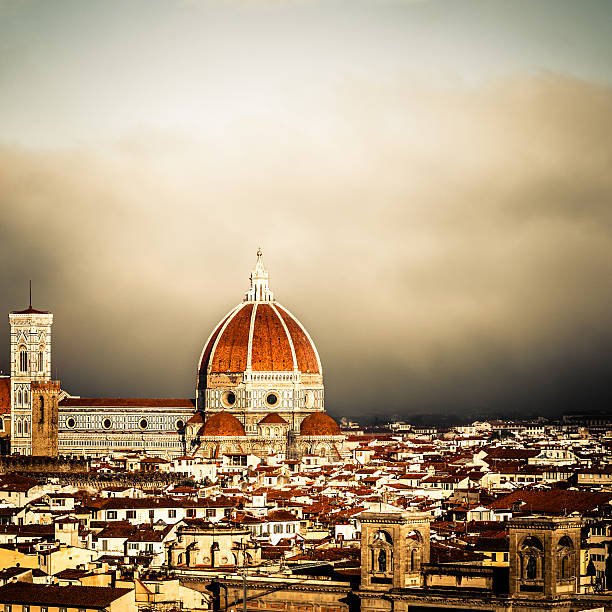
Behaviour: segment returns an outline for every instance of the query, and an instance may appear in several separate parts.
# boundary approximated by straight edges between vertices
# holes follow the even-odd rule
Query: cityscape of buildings
[[[275,300],[259,250],[246,295],[210,333],[198,362],[193,399],[80,398],[51,378],[52,314],[32,307],[11,313],[11,375],[0,378],[0,407],[3,456],[0,460],[0,602],[7,612],[226,610],[324,612],[458,610],[580,611],[612,609],[612,417],[587,412],[529,420],[485,419],[451,427],[396,421],[368,427],[344,417],[338,423],[325,413],[323,366],[311,336],[298,320]]]

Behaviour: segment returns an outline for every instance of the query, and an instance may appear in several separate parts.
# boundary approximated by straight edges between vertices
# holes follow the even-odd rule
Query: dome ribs
[[[257,308],[253,330],[251,360],[251,370],[256,371],[293,371],[293,358],[289,341],[281,321],[270,305],[260,303]]]
[[[216,339],[230,315],[227,315],[221,322],[214,331],[209,340],[204,350],[200,364],[200,371],[205,373],[207,368],[210,355]]]
[[[211,372],[217,373],[232,372],[239,372],[244,371],[247,362],[249,335],[250,320],[253,307],[253,304],[247,304],[241,308],[229,322],[220,336],[214,351],[211,363]]]
[[[298,369],[303,373],[320,373],[319,369],[318,360],[310,340],[300,326],[287,311],[278,304],[275,305],[286,326],[289,331],[293,343],[297,361]]]

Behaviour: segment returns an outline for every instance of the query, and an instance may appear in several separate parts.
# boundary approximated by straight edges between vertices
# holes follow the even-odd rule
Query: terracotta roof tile
[[[267,304],[258,304],[253,328],[251,366],[254,371],[293,371],[293,357],[290,344],[282,322],[271,306]]]
[[[277,413],[274,412],[269,414],[259,421],[259,424],[282,424],[286,425],[288,422]]]
[[[244,427],[240,421],[233,415],[225,410],[212,415],[203,425],[199,432],[199,436],[225,436],[240,437],[246,435]]]
[[[157,407],[180,408],[185,408],[194,409],[194,400],[190,399],[152,398],[66,398],[61,401],[59,405],[63,407],[138,407]]]
[[[283,319],[291,336],[298,364],[298,369],[304,373],[320,373],[318,362],[316,355],[311,342],[300,326],[292,316],[283,308],[277,304],[275,306]]]
[[[0,602],[4,603],[44,605],[51,606],[82,607],[86,604],[87,608],[101,609],[107,607],[113,602],[131,591],[131,589],[119,588],[84,586],[63,586],[34,584],[22,582],[16,582],[0,587]]]
[[[337,436],[342,435],[341,431],[337,423],[328,415],[322,412],[314,412],[303,420],[300,427],[300,434],[304,436]]]
[[[0,414],[5,414],[10,413],[11,401],[10,388],[11,390],[11,380],[8,376],[6,377],[0,377]]]
[[[218,339],[217,344],[211,356],[210,371],[215,373],[236,372],[242,372],[247,368],[248,347],[251,316],[254,304],[250,303],[246,304],[235,313]]]

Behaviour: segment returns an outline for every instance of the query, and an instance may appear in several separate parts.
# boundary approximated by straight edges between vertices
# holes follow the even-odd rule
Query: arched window
[[[558,573],[557,575],[558,579],[568,579],[573,578],[574,571],[573,567],[574,551],[574,545],[570,537],[564,536],[558,541],[557,553],[557,557],[561,559],[561,563],[558,567]]]
[[[23,395],[21,390],[20,389],[17,393],[17,405],[21,406],[23,403]]]
[[[419,551],[415,548],[413,548],[411,552],[410,563],[411,567],[411,571],[415,571],[420,568]]]
[[[41,372],[44,370],[44,353],[41,347],[38,353],[38,371]]]
[[[23,425],[23,431],[24,435],[28,435],[29,431],[29,422],[26,420],[24,420]]]
[[[372,535],[369,546],[370,550],[370,571],[377,573],[381,573],[388,574],[393,571],[393,541],[391,536],[386,530],[379,530]]]
[[[530,580],[542,579],[543,573],[543,547],[542,543],[537,537],[529,536],[522,543],[520,550],[520,556],[523,578]]]
[[[19,350],[19,368],[20,372],[24,373],[27,372],[28,368],[28,358],[27,351],[25,347],[21,347]]]
[[[17,433],[18,435],[22,435],[23,430],[22,427],[22,422],[23,421],[19,420],[17,422]]]

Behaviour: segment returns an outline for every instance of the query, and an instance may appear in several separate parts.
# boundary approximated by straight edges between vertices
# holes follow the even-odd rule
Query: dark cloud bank
[[[0,152],[0,241],[3,265],[2,312],[25,306],[28,279],[33,278],[35,305],[55,312],[53,362],[66,389],[83,396],[192,396],[200,348],[214,324],[244,295],[256,248],[261,243],[277,298],[300,318],[313,335],[324,363],[328,409],[335,415],[502,412],[543,414],[572,409],[607,409],[610,404],[610,355],[612,351],[612,92],[607,88],[552,75],[511,80],[479,89],[434,90],[422,85],[347,84],[327,109],[305,109],[304,120],[288,126],[259,121],[240,123],[223,142],[157,133],[143,133],[115,145],[43,152],[4,147]],[[0,335],[3,371],[8,370],[8,323]]]

